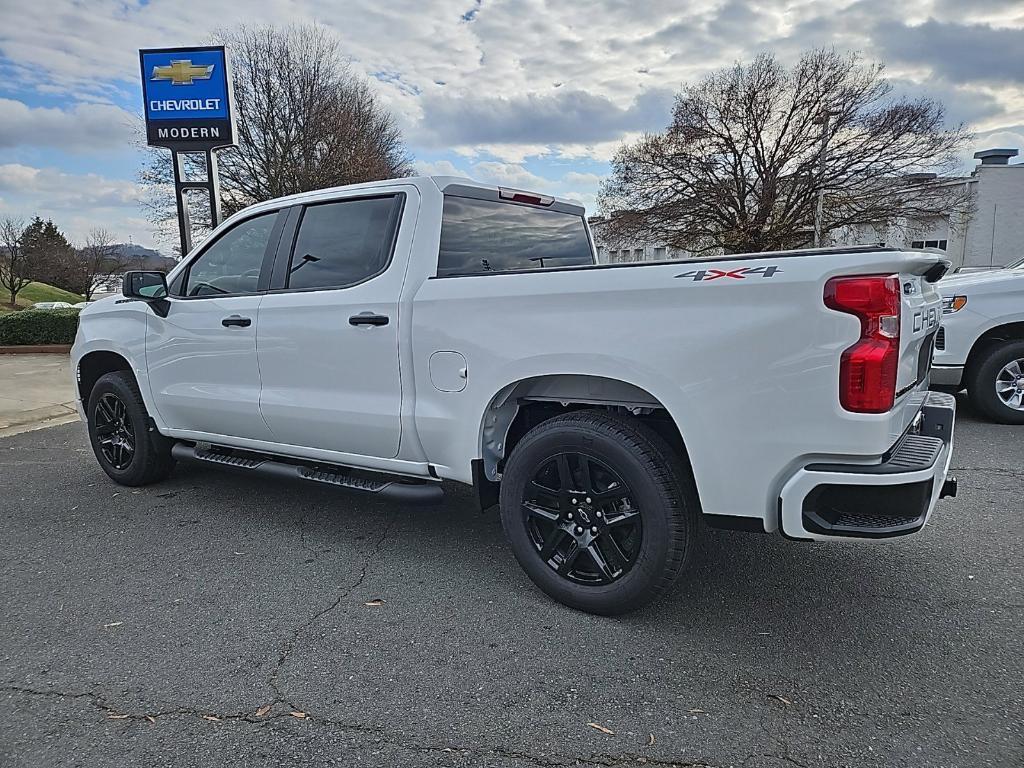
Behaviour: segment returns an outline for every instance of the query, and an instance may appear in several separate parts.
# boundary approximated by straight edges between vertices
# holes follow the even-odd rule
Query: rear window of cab
[[[585,265],[594,264],[590,241],[581,215],[513,203],[446,195],[444,200],[437,276],[461,275]]]

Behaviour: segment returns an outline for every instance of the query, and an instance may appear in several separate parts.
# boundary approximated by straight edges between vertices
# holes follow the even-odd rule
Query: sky
[[[459,175],[579,200],[593,213],[598,186],[618,145],[667,126],[674,93],[707,72],[767,51],[790,63],[809,47],[832,46],[887,63],[887,75],[899,92],[941,99],[952,123],[964,122],[977,136],[963,160],[968,169],[975,149],[1002,146],[1024,149],[1024,0],[756,0],[576,0],[219,0],[215,2],[80,0],[0,0],[0,218],[52,217],[73,242],[82,242],[92,228],[105,227],[119,240],[169,249],[170,241],[158,240],[140,205],[138,137],[142,102],[137,49],[208,43],[213,29],[243,24],[318,22],[336,33],[355,70],[364,74],[398,123],[419,172]]]

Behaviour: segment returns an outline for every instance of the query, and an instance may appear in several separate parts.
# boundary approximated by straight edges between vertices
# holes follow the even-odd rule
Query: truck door
[[[394,255],[399,229],[414,226],[417,191],[407,186],[403,191],[382,191],[306,205],[297,214],[297,225],[285,234],[275,265],[272,287],[261,304],[257,344],[262,383],[259,409],[279,443],[389,459],[398,455],[401,427],[402,390],[399,367],[399,303],[407,261]]]
[[[259,319],[261,274],[267,264],[266,283],[281,230],[277,211],[248,217],[221,233],[194,258],[185,271],[172,282],[166,317],[151,313],[147,321],[146,362],[155,405],[165,423],[173,430],[264,440],[273,438],[259,412],[260,378],[256,355],[256,337]]]

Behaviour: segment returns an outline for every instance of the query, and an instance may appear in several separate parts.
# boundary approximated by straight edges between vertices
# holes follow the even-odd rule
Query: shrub
[[[28,309],[23,311],[0,316],[0,345],[23,345],[72,344],[76,335],[80,310],[76,309],[38,310]]]

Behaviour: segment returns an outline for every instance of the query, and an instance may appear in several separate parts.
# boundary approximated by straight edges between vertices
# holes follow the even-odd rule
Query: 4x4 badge
[[[782,271],[777,265],[757,267],[742,267],[727,271],[713,268],[702,270],[693,270],[675,275],[674,278],[691,278],[694,282],[715,280],[720,278],[743,279],[753,276],[759,275],[764,278],[770,278]]]

